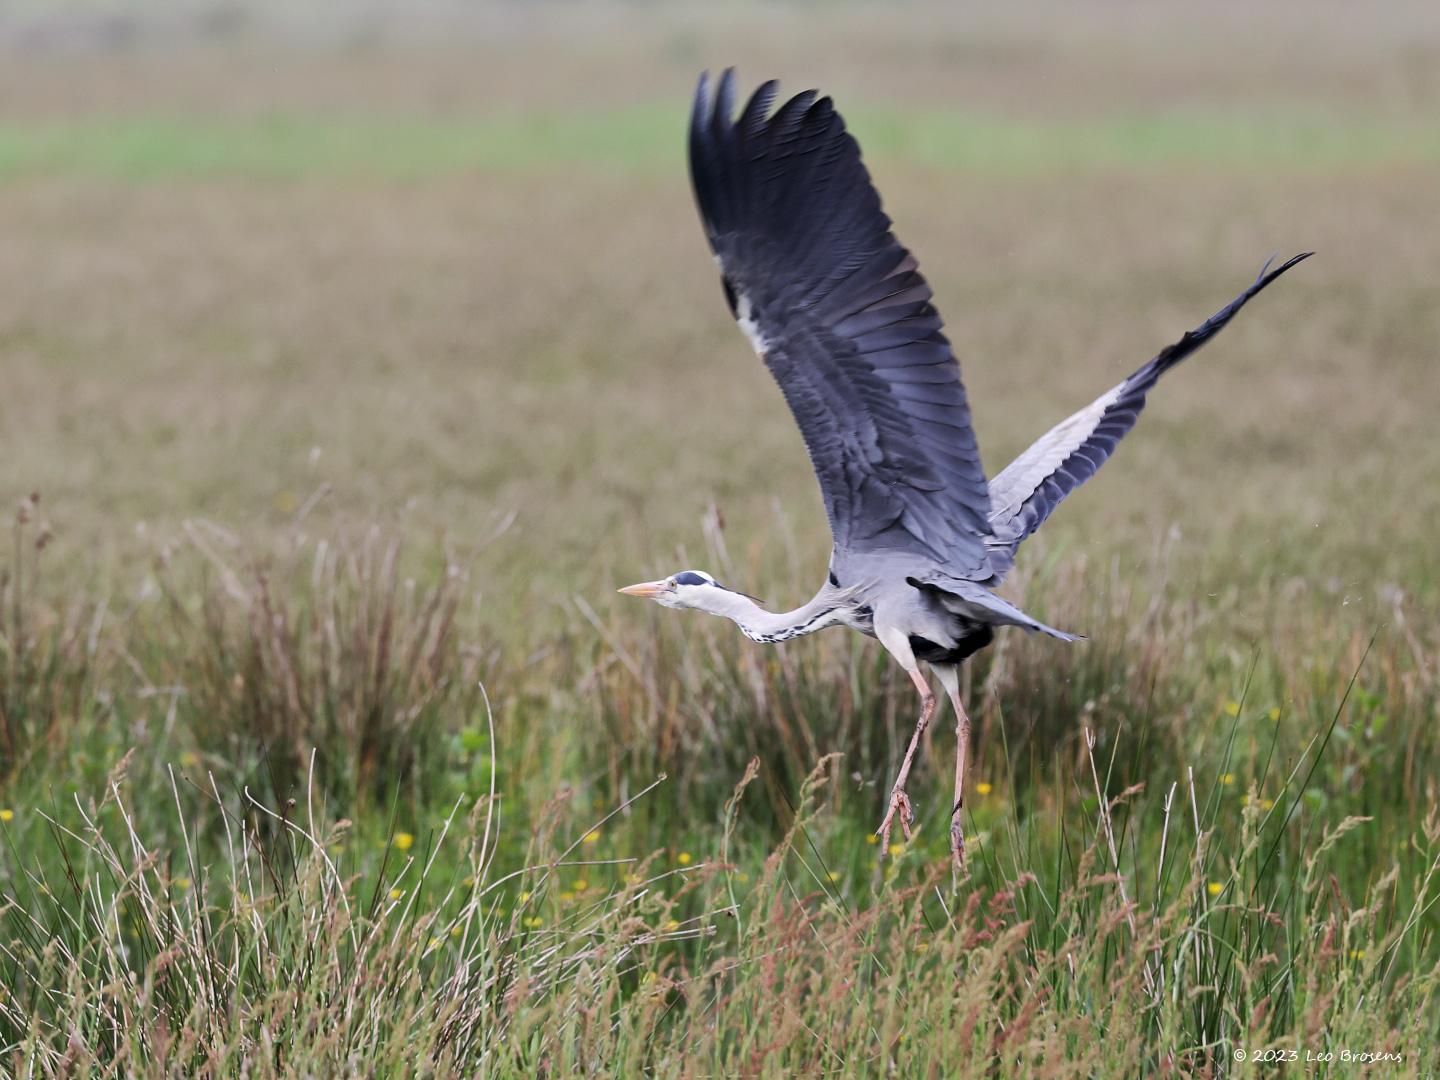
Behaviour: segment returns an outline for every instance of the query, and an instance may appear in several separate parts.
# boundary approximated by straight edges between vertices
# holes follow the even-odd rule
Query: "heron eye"
[[[710,585],[714,583],[694,571],[684,571],[674,576],[673,580],[676,584],[683,585],[699,586],[704,585]]]

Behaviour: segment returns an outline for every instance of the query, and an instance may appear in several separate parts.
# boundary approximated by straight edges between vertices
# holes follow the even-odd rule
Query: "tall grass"
[[[184,686],[177,713],[197,745],[225,757],[233,777],[257,777],[268,789],[288,798],[299,786],[313,752],[318,754],[327,790],[361,806],[399,785],[413,790],[430,774],[448,741],[444,713],[468,714],[474,703],[478,655],[461,653],[456,622],[463,586],[458,568],[442,566],[429,584],[402,574],[400,542],[372,530],[351,546],[300,541],[277,558],[232,565],[198,525],[189,534],[217,577],[194,601],[164,562],[156,576],[168,618],[146,674],[154,684]]]
[[[1240,650],[1215,650],[1229,602],[1180,603],[1160,559],[1151,580],[1127,583],[1114,568],[1060,561],[1017,583],[1048,618],[1091,635],[1070,651],[1011,636],[970,674],[980,731],[968,818],[970,876],[953,882],[945,858],[944,737],[936,737],[918,779],[919,835],[882,856],[871,833],[911,715],[911,693],[865,645],[839,633],[768,651],[750,648],[718,620],[656,618],[644,607],[576,608],[576,629],[520,652],[492,650],[464,570],[409,564],[392,537],[294,537],[265,555],[198,525],[120,613],[101,602],[56,608],[34,570],[33,521],[15,526],[27,573],[9,578],[7,715],[15,754],[2,812],[0,1044],[16,1075],[239,1073],[253,1075],[645,1072],[665,1075],[899,1071],[943,1075],[1230,1073],[1236,1053],[1394,1052],[1417,1074],[1435,1037],[1440,816],[1407,810],[1428,793],[1437,758],[1434,627],[1397,599],[1388,624],[1322,658],[1306,652],[1336,628],[1323,609],[1262,597],[1290,629]]]
[[[1414,1074],[1433,1035],[1437,969],[1421,928],[1440,858],[1440,820],[1432,815],[1412,840],[1429,868],[1411,881],[1391,864],[1354,903],[1337,894],[1331,871],[1360,822],[1350,818],[1296,847],[1282,905],[1247,892],[1243,866],[1267,847],[1262,813],[1246,811],[1229,861],[1212,857],[1213,835],[1190,814],[1194,793],[1182,793],[1165,817],[1166,852],[1149,867],[1111,847],[1117,797],[1095,818],[1077,806],[1065,815],[1076,836],[1073,865],[1013,867],[1010,885],[951,891],[943,864],[901,856],[873,892],[824,870],[814,845],[835,827],[823,807],[838,763],[827,759],[799,791],[795,819],[753,874],[724,861],[665,871],[638,859],[598,867],[542,828],[523,865],[507,871],[495,862],[493,803],[455,814],[434,848],[351,874],[335,851],[344,827],[260,805],[228,806],[216,792],[170,790],[178,846],[142,835],[123,766],[97,802],[50,823],[64,873],[26,872],[4,910],[9,975],[0,1017],[17,1075],[243,1073],[250,1075],[539,1073],[784,1074],[819,1072],[1014,1076],[1228,1071],[1234,1052],[1354,1050],[1393,1054]],[[207,865],[195,812],[221,820],[227,843]],[[614,879],[559,897],[546,884],[577,871]],[[269,842],[249,823],[258,813],[284,822]],[[721,836],[737,842],[733,814]]]
[[[11,775],[32,763],[37,753],[67,740],[77,720],[96,705],[90,676],[97,649],[96,635],[104,613],[100,607],[81,601],[56,610],[36,603],[35,596],[41,589],[41,556],[50,539],[50,530],[39,517],[40,497],[34,492],[19,503],[12,524],[12,555],[0,574],[0,777]]]

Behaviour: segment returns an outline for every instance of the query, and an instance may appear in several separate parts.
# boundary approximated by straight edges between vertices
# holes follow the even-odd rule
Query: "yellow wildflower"
[[[738,881],[742,884],[748,884],[750,881],[750,875],[745,872],[738,872],[735,876]]]
[[[536,929],[543,925],[543,919],[533,916],[524,920],[524,924],[527,928]]]
[[[401,889],[393,888],[389,890],[388,896],[390,900],[397,900],[401,898],[403,894]]]
[[[1231,717],[1237,717],[1240,711],[1240,706],[1238,702],[1230,701],[1224,707],[1224,712]]]
[[[394,837],[394,846],[401,851],[408,851],[413,845],[414,839],[413,835],[406,832],[397,832]]]
[[[442,944],[442,939],[435,937],[431,937],[427,944],[427,950],[432,950],[438,947]]]
[[[1234,773],[1224,773],[1221,778],[1221,783],[1227,786],[1232,785],[1236,778]]]
[[[1260,799],[1260,805],[1262,810],[1269,811],[1274,807],[1274,800],[1268,798]]]
[[[450,937],[458,937],[462,935],[463,931],[463,925],[457,924],[450,929]]]
[[[532,895],[532,893],[528,891],[522,891],[518,897],[519,902],[522,903],[528,902]]]
[[[888,849],[888,853],[892,856],[900,856],[904,854],[906,850],[906,845],[902,842],[893,842]]]
[[[598,843],[601,834],[599,829],[594,829],[584,835],[581,842],[588,845]]]
[[[1281,709],[1277,706],[1270,709],[1268,713],[1268,716],[1271,721],[1279,721],[1281,714]]]
[[[976,792],[982,796],[990,794],[993,789],[991,784],[987,782],[982,781],[976,784]]]
[[[688,866],[693,860],[693,856],[688,852],[681,851],[677,856],[677,861],[680,866]]]
[[[584,878],[580,878],[573,883],[572,888],[574,893],[579,894],[585,892],[589,886],[588,880]]]
[[[671,919],[665,925],[665,929],[672,932],[679,929],[680,924],[677,920]]]
[[[173,879],[173,885],[182,890],[187,890],[191,887],[192,883],[190,878],[185,876],[180,876]]]
[[[1217,882],[1210,882],[1207,886],[1208,893],[1212,896],[1218,896],[1223,890],[1223,886]]]
[[[13,810],[8,808],[0,809],[0,822],[8,823],[13,821],[15,815]]]
[[[183,767],[192,768],[198,766],[200,760],[198,755],[193,751],[185,751],[180,755],[179,762]]]
[[[828,880],[833,883],[841,880],[841,874],[837,871],[830,871],[827,875]]]
[[[1363,960],[1366,954],[1365,950],[1361,949],[1353,949],[1348,953],[1351,960]]]
[[[878,835],[873,833],[866,836],[866,843],[870,845],[875,845],[879,843],[879,839]]]

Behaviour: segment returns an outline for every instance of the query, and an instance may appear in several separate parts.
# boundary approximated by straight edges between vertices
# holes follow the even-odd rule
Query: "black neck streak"
[[[790,626],[771,631],[761,631],[743,623],[739,623],[741,629],[747,638],[758,643],[766,644],[783,642],[798,636],[802,636],[824,627],[837,609],[836,607],[829,607],[813,613],[803,621]]]

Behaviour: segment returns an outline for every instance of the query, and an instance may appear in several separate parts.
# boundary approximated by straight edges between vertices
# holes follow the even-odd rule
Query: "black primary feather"
[[[1120,440],[1133,428],[1150,392],[1160,377],[1217,335],[1248,302],[1281,275],[1313,254],[1305,251],[1272,270],[1268,261],[1251,285],[1202,324],[1165,349],[1100,398],[1045,434],[991,481],[992,564],[999,578],[1012,567],[1017,546],[1043,523],[1064,498],[1088,480],[1114,452]]]

